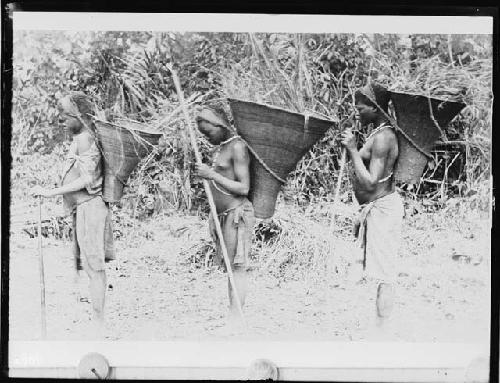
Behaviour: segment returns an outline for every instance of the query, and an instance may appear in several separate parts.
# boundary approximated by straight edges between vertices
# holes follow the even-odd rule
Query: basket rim
[[[428,96],[424,94],[409,92],[403,91],[389,90],[389,92],[397,94],[407,95],[414,96],[424,97],[429,99],[443,102],[452,103],[456,104],[463,105],[463,107],[468,106],[465,103],[457,101],[444,99],[439,97],[432,96]]]
[[[154,136],[161,136],[164,134],[161,132],[154,132],[143,130],[136,128],[125,127],[121,125],[107,121],[94,117],[94,122],[95,120],[96,125],[104,125],[111,126],[111,127],[126,131],[131,130],[136,132],[140,132],[140,134],[144,134]]]
[[[230,103],[234,101],[239,102],[256,105],[259,106],[263,106],[276,111],[284,112],[305,118],[306,113],[301,113],[297,112],[281,107],[274,106],[266,103],[260,103],[258,102],[241,99],[230,97],[226,98]],[[309,120],[316,119],[314,120],[322,121],[328,123],[334,124],[338,124],[339,123],[332,120],[323,118],[322,118],[311,115],[309,115]]]

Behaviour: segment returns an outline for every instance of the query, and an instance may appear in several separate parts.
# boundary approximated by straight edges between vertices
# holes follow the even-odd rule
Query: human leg
[[[224,261],[222,256],[222,252],[220,243],[216,229],[215,228],[214,217],[211,212],[209,215],[208,223],[209,221],[209,233],[211,237],[215,244],[215,253],[213,257],[212,258],[212,262],[213,266],[222,267],[224,267]],[[222,224],[221,222],[221,226],[222,228]],[[216,219],[218,219],[217,216]]]
[[[226,247],[236,289],[240,303],[243,307],[245,301],[247,288],[246,267],[240,264],[235,264],[234,260],[238,249],[238,223],[235,224],[233,220],[233,213],[221,220],[221,226],[224,242]],[[238,314],[238,308],[237,306],[235,292],[228,276],[228,294],[230,314]]]
[[[104,238],[105,262],[109,262],[116,259],[116,255],[114,247],[113,230],[113,218],[111,209],[106,205],[108,211],[105,219]]]
[[[76,230],[78,242],[83,268],[86,272],[89,278],[89,289],[93,312],[93,321],[96,326],[96,331],[102,331],[104,326],[104,315],[106,284],[107,280],[105,270],[105,234],[106,218],[108,211],[106,206],[100,197],[94,199],[79,206],[77,210],[77,225]]]
[[[376,288],[376,319],[378,324],[383,324],[390,315],[394,307],[395,293],[395,278],[397,266],[397,257],[401,235],[401,229],[403,213],[403,207],[401,199],[398,195],[394,194],[378,202],[370,211],[367,217],[366,236],[366,270],[368,275],[378,282]]]
[[[72,215],[72,239],[71,237],[72,243],[71,242],[74,265],[73,284],[74,291],[76,298],[77,303],[81,302],[82,298],[80,288],[80,284],[81,276],[79,271],[83,269],[80,254],[80,249],[78,243],[76,227],[76,222],[77,220],[76,215],[76,211]]]
[[[232,261],[234,273],[235,284],[240,300],[241,305],[244,306],[248,290],[248,265],[254,231],[255,221],[255,216],[253,206],[248,200],[239,208],[235,210],[234,215],[231,219],[233,230],[235,227],[236,233],[236,245],[233,251],[234,256]],[[231,297],[231,289],[230,291],[230,300],[232,308],[237,308],[236,300],[234,296]]]
[[[106,285],[107,279],[105,270],[96,270],[88,269],[87,273],[89,277],[89,287],[92,305],[93,312],[93,316],[96,321],[104,323],[105,294],[106,290]]]

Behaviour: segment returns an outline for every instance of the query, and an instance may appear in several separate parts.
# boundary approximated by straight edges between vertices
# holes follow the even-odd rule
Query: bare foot
[[[388,283],[381,283],[378,285],[377,292],[376,305],[377,313],[377,317],[381,319],[385,319],[389,317],[393,309],[394,303],[394,291],[392,285]]]

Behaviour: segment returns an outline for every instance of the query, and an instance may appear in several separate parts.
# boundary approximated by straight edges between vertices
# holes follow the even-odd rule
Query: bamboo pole
[[[42,226],[41,222],[42,212],[42,203],[41,201],[42,197],[40,196],[38,200],[38,208],[39,212],[38,217],[38,241],[39,263],[40,282],[41,292],[41,333],[42,339],[46,339],[47,328],[46,323],[46,314],[45,291],[45,284],[44,267],[42,247],[42,236],[41,232]]]
[[[220,243],[223,257],[225,262],[230,283],[233,289],[234,295],[239,312],[243,320],[245,319],[234,279],[234,278],[225,243],[223,238],[222,231],[219,220],[217,218],[217,212],[212,193],[208,181],[204,179],[203,183],[209,204],[211,212],[214,218],[214,222],[216,230]],[[194,151],[197,164],[201,164],[202,160],[197,143],[195,135],[193,131],[188,111],[185,103],[183,94],[178,76],[175,70],[171,67],[169,67],[179,99],[181,104],[188,128],[189,137]]]
[[[341,153],[340,166],[339,170],[339,174],[336,186],[334,197],[334,207],[336,207],[338,203],[339,196],[340,190],[345,169],[346,159],[347,155],[347,151],[345,147],[343,147]],[[355,109],[355,102],[353,90],[349,87],[352,96],[353,106]],[[353,113],[349,117],[349,119],[354,117]]]
[[[346,159],[346,148],[343,148],[342,150],[340,162],[340,166],[338,178],[335,191],[334,198],[334,206],[337,206],[339,198],[340,188],[342,183],[343,175],[345,169]]]

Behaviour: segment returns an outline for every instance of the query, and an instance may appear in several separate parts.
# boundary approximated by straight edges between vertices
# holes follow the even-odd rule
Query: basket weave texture
[[[461,103],[431,98],[423,95],[419,95],[396,92],[391,92],[391,99],[395,110],[397,123],[399,127],[409,136],[421,150],[428,154],[433,148],[441,133],[432,118],[433,117],[441,129],[444,129],[465,106]],[[395,169],[395,176],[396,180],[408,183],[418,183],[422,175],[429,158],[420,151],[399,131],[397,132],[399,151],[398,160]],[[429,99],[432,109],[432,115],[429,106]]]
[[[298,162],[317,141],[323,137],[326,132],[335,123],[331,121],[310,116],[306,122],[305,115],[261,104],[234,99],[229,99],[231,109],[238,134],[249,144],[263,162],[282,179],[286,179],[289,173],[294,170]],[[268,171],[252,154],[250,170],[251,181],[249,197],[254,206],[256,218],[270,218],[274,213],[277,196],[281,188],[281,182]]]
[[[107,202],[118,202],[123,194],[123,189],[130,175],[141,159],[150,154],[154,146],[158,144],[161,133],[152,133],[134,129],[132,134],[131,129],[96,121],[97,135],[100,146],[103,153],[104,163],[103,200]]]

